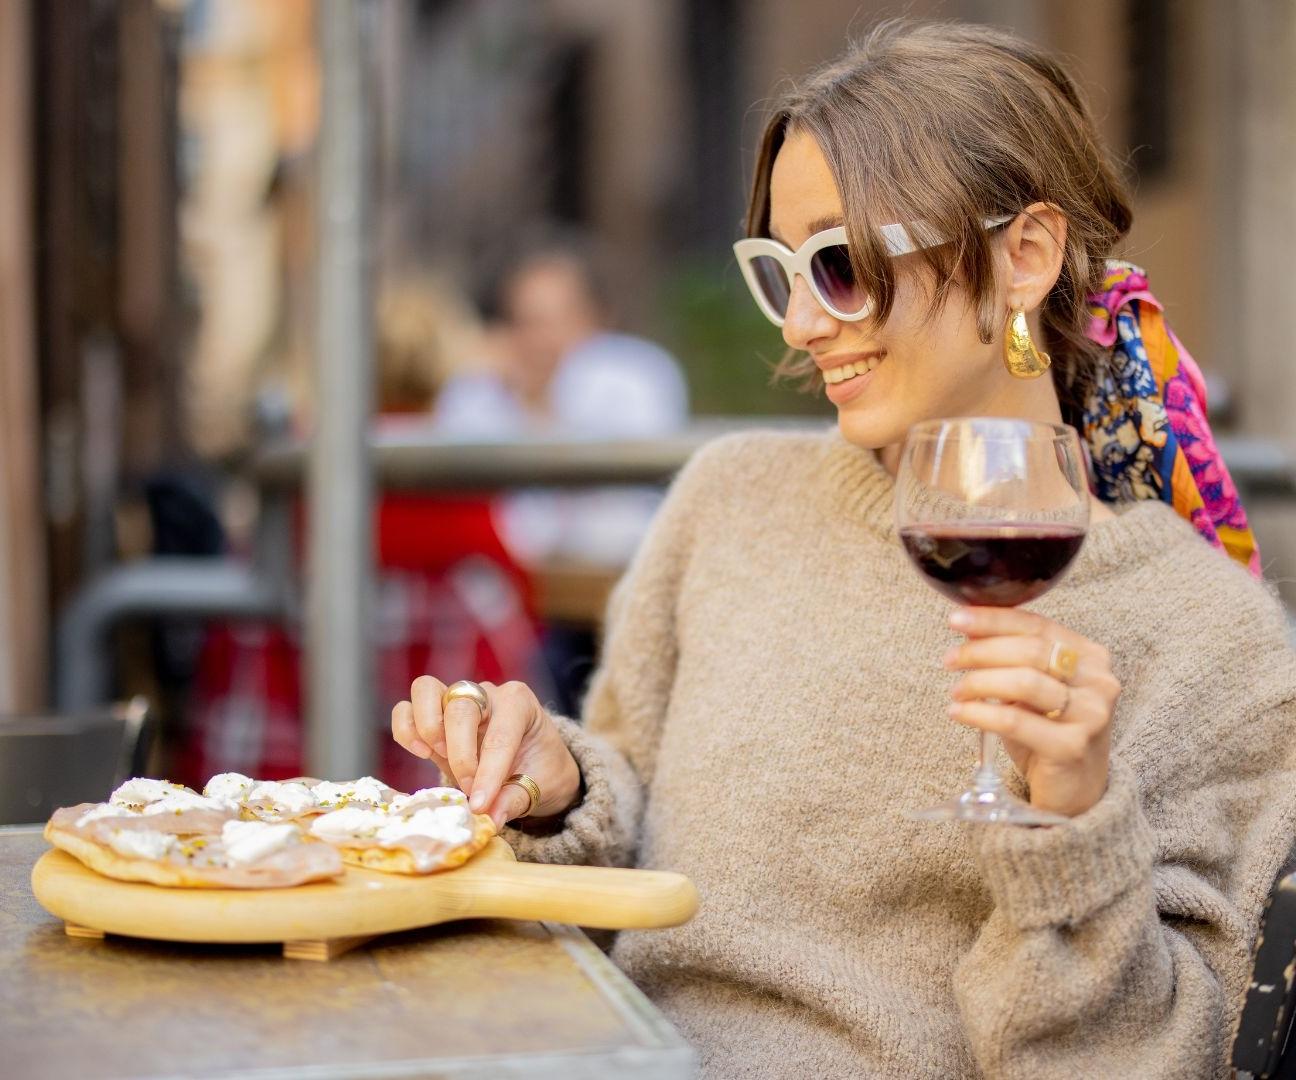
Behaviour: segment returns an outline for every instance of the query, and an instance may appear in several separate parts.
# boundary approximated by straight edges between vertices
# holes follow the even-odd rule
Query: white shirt
[[[445,436],[466,441],[501,441],[543,435],[583,439],[647,438],[677,431],[688,418],[687,387],[678,363],[666,350],[646,340],[625,334],[601,333],[574,348],[561,361],[549,388],[550,421],[538,423],[497,376],[478,374],[454,378],[441,390],[433,416],[434,425]],[[616,486],[576,492],[531,489],[510,493],[496,502],[495,521],[503,542],[518,561],[528,565],[559,557],[617,565],[629,560],[660,501],[662,492],[655,488]]]

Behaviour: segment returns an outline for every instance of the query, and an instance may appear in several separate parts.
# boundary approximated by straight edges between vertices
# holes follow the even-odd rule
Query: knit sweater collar
[[[1120,504],[1108,504],[1116,517],[1092,523],[1076,562],[1067,578],[1074,580],[1097,577],[1138,564],[1151,552],[1168,545],[1175,529],[1191,532],[1191,527],[1169,507],[1154,499]],[[851,444],[835,428],[826,435],[825,491],[834,513],[841,514],[891,542],[899,543],[894,521],[895,483],[874,452]]]

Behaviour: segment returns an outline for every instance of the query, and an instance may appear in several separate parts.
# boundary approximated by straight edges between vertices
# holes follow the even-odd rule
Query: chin
[[[861,449],[878,450],[902,441],[910,424],[906,422],[898,424],[893,417],[879,416],[876,410],[863,410],[855,411],[848,408],[838,409],[838,427],[844,439]]]

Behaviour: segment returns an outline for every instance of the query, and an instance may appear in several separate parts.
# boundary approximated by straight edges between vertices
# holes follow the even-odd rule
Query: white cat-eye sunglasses
[[[774,324],[781,327],[785,320],[794,280],[798,274],[803,277],[816,301],[835,319],[851,322],[867,318],[872,312],[871,297],[856,279],[849,257],[846,227],[839,226],[813,234],[795,252],[780,242],[765,238],[746,238],[732,245],[745,280],[760,310]],[[934,232],[925,222],[883,225],[878,230],[892,258],[949,242]],[[1016,214],[983,219],[984,227],[988,229],[1013,221]]]

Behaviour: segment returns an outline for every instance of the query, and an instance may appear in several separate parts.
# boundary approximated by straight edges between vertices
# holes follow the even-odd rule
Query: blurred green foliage
[[[715,262],[697,260],[678,263],[661,288],[658,324],[666,345],[683,364],[688,380],[693,415],[806,415],[831,419],[836,412],[820,391],[803,393],[794,382],[771,382],[773,367],[787,351],[779,332],[757,309],[733,259]]]

